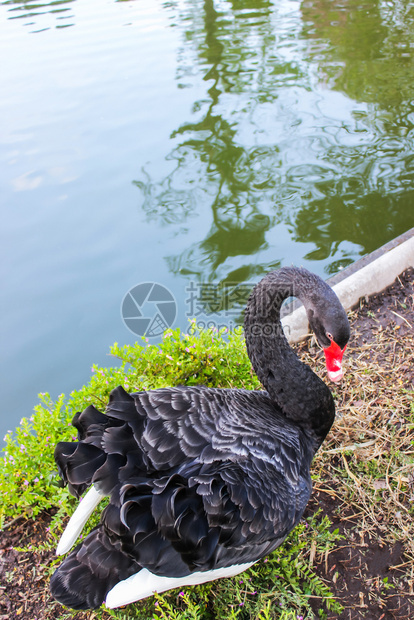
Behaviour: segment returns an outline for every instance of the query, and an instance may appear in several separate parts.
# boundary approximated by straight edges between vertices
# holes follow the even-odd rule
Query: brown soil
[[[16,522],[6,530],[0,533],[0,588],[1,592],[0,605],[0,620],[11,620],[17,618],[32,620],[55,619],[61,615],[61,609],[56,604],[56,610],[51,609],[50,598],[47,587],[47,570],[45,566],[54,558],[52,553],[40,553],[36,550],[47,538],[47,528],[50,521],[50,515],[46,513],[36,520],[23,520]],[[33,551],[25,553],[16,551],[15,547],[28,547],[33,546]]]
[[[336,597],[345,608],[340,616],[328,614],[328,619],[351,620],[402,620],[414,618],[414,577],[410,553],[406,542],[397,541],[387,536],[387,530],[396,523],[386,523],[387,513],[376,515],[375,520],[369,513],[369,509],[362,515],[360,504],[343,499],[343,489],[339,487],[328,469],[322,483],[315,484],[315,490],[307,510],[309,514],[319,509],[331,519],[334,529],[338,528],[343,538],[330,553],[321,558],[316,557],[314,561],[318,574],[328,583]],[[95,612],[84,612],[69,616],[59,604],[52,601],[48,592],[49,569],[45,568],[55,559],[53,553],[37,551],[46,538],[51,515],[46,513],[35,520],[18,520],[0,534],[0,620],[20,618],[27,620],[54,620],[72,617],[76,620],[93,619]],[[394,355],[408,347],[412,356],[414,316],[414,269],[409,269],[386,291],[361,304],[352,316],[353,341],[349,347],[348,355],[359,363],[362,351],[365,358],[381,366],[381,355],[385,364],[389,364],[390,346]],[[398,379],[408,390],[412,390],[414,382],[414,366],[409,355],[407,363],[399,358]],[[369,348],[379,335],[381,339],[382,353],[376,346],[375,355]],[[15,547],[33,547],[27,552],[18,552]],[[412,492],[414,477],[411,472],[410,487]],[[303,344],[302,351],[307,354],[308,346]],[[314,609],[316,615],[319,608],[315,600]],[[358,408],[360,401],[354,404]],[[110,617],[104,612],[103,617]]]
[[[323,484],[315,484],[314,492],[307,509],[309,513],[321,508],[323,513],[328,515],[333,525],[344,538],[331,553],[317,564],[319,574],[326,580],[334,594],[345,608],[340,616],[328,614],[329,620],[336,618],[343,620],[408,620],[414,618],[414,570],[412,546],[386,534],[391,526],[400,527],[400,521],[391,514],[398,515],[398,506],[392,506],[389,512],[381,506],[363,508],[362,493],[355,492],[355,501],[342,500],[343,488],[338,488],[338,477],[329,475],[329,469],[323,477]],[[396,384],[411,393],[410,398],[413,402],[414,375],[414,269],[410,268],[402,275],[384,292],[364,301],[351,317],[352,337],[347,355],[355,363],[351,370],[358,371],[357,365],[363,358],[364,370],[371,362],[384,374],[379,376],[379,383],[388,382],[390,393]],[[412,511],[414,474],[414,465],[411,459],[410,476],[408,483],[408,492],[402,500],[401,508],[407,508],[403,517],[413,521]],[[380,392],[377,404],[371,397],[373,417],[377,407],[382,418],[390,415],[390,408],[386,406],[386,397]],[[342,438],[339,434],[344,423],[345,413],[343,419],[336,422],[326,448],[332,448],[336,439],[340,444]],[[411,429],[402,429],[410,445],[414,436]],[[362,458],[370,459],[376,457],[367,450]],[[362,403],[358,401],[350,404],[358,408]],[[337,469],[344,468],[338,457]],[[343,397],[349,399],[350,388]],[[355,418],[350,417],[348,421],[355,424]],[[397,421],[403,427],[404,419]],[[361,423],[366,424],[368,416]],[[337,407],[341,412],[341,402]],[[315,613],[319,606],[314,605]],[[369,514],[370,508],[375,516]],[[326,464],[322,455],[321,460]]]

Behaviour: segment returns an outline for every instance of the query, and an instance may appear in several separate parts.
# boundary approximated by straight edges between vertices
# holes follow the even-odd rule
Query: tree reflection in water
[[[197,218],[207,210],[211,215],[203,239],[189,244],[180,254],[166,257],[171,272],[206,282],[216,282],[225,288],[239,282],[255,281],[265,272],[293,259],[284,255],[283,234],[312,248],[301,257],[306,261],[323,261],[326,274],[332,273],[414,225],[413,119],[412,53],[405,57],[395,50],[410,50],[414,42],[412,14],[401,24],[390,13],[400,14],[407,2],[385,7],[378,1],[355,2],[316,0],[301,3],[302,24],[295,13],[298,4],[249,0],[232,4],[208,1],[168,5],[174,24],[183,29],[185,42],[178,55],[177,79],[180,87],[191,86],[199,73],[208,85],[206,96],[194,103],[192,114],[197,120],[182,124],[171,136],[173,147],[165,159],[176,164],[173,170],[161,180],[153,180],[144,169],[136,183],[143,195],[143,208],[147,216],[173,228],[184,240],[190,227],[197,230]]]

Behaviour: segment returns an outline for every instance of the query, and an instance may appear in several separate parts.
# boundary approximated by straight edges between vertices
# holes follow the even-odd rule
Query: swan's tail
[[[74,549],[52,576],[50,586],[52,596],[62,604],[73,609],[93,609],[99,607],[105,599],[107,594],[118,582],[127,578],[139,571],[142,568],[110,540],[101,524],[92,531],[81,545]]]
[[[118,470],[126,463],[125,437],[123,431],[126,422],[133,420],[137,423],[139,419],[134,399],[121,386],[111,392],[106,414],[102,413],[92,406],[87,407],[84,411],[75,415],[72,421],[73,426],[78,430],[78,442],[61,442],[56,445],[55,452],[55,460],[64,484],[68,484],[70,492],[79,498],[93,482],[97,490],[103,495],[109,495],[118,480]]]
[[[100,412],[91,405],[74,416],[72,423],[78,431],[78,442],[59,442],[55,449],[55,458],[63,483],[68,485],[71,493],[79,498],[90,485],[94,485],[85,496],[70,520],[63,534],[57,549],[57,555],[66,553],[75,542],[89,517],[105,495],[110,495],[117,484],[119,469],[125,465],[127,458],[125,447],[131,448],[132,430],[125,436],[125,420],[133,420],[137,424],[139,420],[134,400],[121,386],[111,392],[106,415]]]

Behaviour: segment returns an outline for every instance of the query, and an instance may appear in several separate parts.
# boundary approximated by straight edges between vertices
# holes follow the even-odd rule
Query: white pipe
[[[396,278],[409,267],[414,267],[414,236],[385,253],[370,263],[332,287],[345,309],[348,310],[357,305],[359,299],[382,291],[393,283]],[[304,338],[309,332],[308,322],[305,310],[303,306],[282,319],[282,325],[286,336],[289,342],[297,342]]]

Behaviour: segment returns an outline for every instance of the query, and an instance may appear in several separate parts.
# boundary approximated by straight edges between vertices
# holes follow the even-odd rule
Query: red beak
[[[342,350],[332,339],[330,346],[324,349],[325,356],[326,360],[326,366],[328,374],[329,379],[334,382],[337,382],[341,380],[343,376],[342,363],[342,359],[346,346]]]

